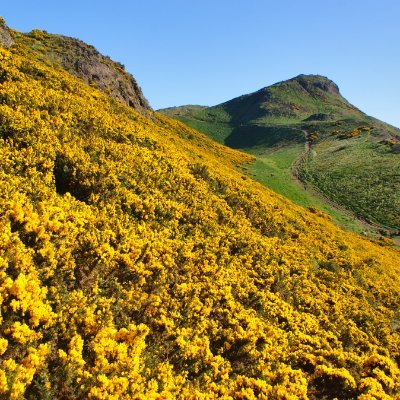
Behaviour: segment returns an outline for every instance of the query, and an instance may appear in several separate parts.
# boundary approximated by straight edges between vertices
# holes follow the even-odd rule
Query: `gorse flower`
[[[396,398],[400,392],[399,360],[400,254],[396,248],[385,247],[336,228],[322,212],[310,212],[296,206],[249,179],[242,179],[241,165],[252,161],[251,157],[219,145],[178,122],[157,114],[152,119],[146,118],[44,60],[33,49],[47,36],[36,34],[6,50],[0,49],[0,391],[3,398],[152,399],[239,399]]]

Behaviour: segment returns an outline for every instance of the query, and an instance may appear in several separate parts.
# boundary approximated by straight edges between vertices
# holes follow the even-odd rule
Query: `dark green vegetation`
[[[303,206],[316,206],[330,213],[337,222],[351,229],[360,230],[360,226],[350,217],[332,207],[331,201],[355,214],[358,218],[378,226],[383,232],[393,233],[400,228],[400,130],[366,115],[342,97],[336,84],[324,77],[315,75],[301,75],[294,78],[237,98],[213,107],[187,106],[159,110],[164,114],[178,119],[221,143],[257,155],[257,162],[249,168],[255,179]],[[327,199],[304,189],[298,181],[299,178],[308,188],[313,187]]]

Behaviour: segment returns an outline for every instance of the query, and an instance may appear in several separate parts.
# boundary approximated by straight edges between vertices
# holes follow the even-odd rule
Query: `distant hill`
[[[259,156],[270,154],[272,147],[282,152],[282,148],[305,144],[306,151],[297,155],[295,173],[305,182],[311,184],[329,199],[353,212],[359,217],[373,223],[396,230],[400,229],[400,130],[366,115],[341,96],[338,86],[328,78],[316,75],[300,75],[292,79],[287,80],[212,107],[188,106],[171,108],[159,111],[165,114],[178,119],[206,134],[215,140],[236,149],[241,149]],[[258,177],[268,185],[268,180],[261,177],[258,171]],[[285,190],[278,185],[277,190]]]

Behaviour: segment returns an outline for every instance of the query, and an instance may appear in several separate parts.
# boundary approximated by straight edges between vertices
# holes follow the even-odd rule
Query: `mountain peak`
[[[302,74],[287,80],[282,81],[248,94],[242,95],[212,107],[194,110],[184,106],[173,110],[163,110],[168,115],[175,116],[196,117],[202,121],[211,119],[220,123],[227,123],[240,126],[246,125],[302,123],[306,121],[340,119],[356,115],[362,119],[363,113],[350,104],[340,93],[339,88],[334,82],[325,76]]]
[[[327,77],[319,75],[311,75],[301,74],[293,78],[286,82],[296,82],[300,84],[304,89],[308,91],[318,89],[336,95],[340,95],[340,93],[338,85]]]

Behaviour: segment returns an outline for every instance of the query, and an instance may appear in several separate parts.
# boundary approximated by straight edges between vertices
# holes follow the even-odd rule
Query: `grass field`
[[[296,179],[292,171],[292,166],[304,151],[304,144],[297,144],[290,146],[269,148],[247,149],[249,153],[256,155],[256,162],[248,167],[248,174],[255,180],[299,205],[305,207],[312,207],[317,208],[330,215],[335,223],[346,229],[360,233],[366,230],[365,226],[353,217],[329,204],[329,202],[310,189],[306,190],[302,184]]]
[[[332,139],[323,140],[315,146],[315,150],[304,165],[303,172],[303,177],[336,203],[342,204],[357,215],[372,223],[379,223],[383,226],[395,229],[400,226],[400,194],[398,190],[400,183],[400,173],[399,156],[391,151],[390,147],[369,139],[367,134],[363,137],[356,137],[337,142]],[[336,190],[339,186],[343,190]],[[362,171],[361,175],[358,171]]]

